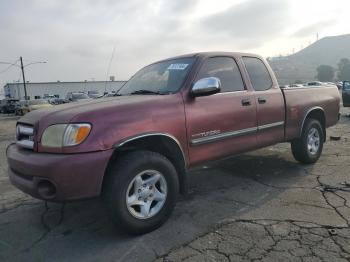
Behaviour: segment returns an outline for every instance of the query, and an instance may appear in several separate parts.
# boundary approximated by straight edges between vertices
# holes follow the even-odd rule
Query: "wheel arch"
[[[121,156],[131,151],[142,150],[146,150],[158,153],[163,155],[171,161],[175,168],[178,174],[180,187],[180,193],[187,193],[187,165],[186,156],[182,147],[179,141],[173,136],[169,134],[165,133],[146,133],[133,136],[122,140],[114,145],[114,151],[112,156],[109,161],[107,169],[108,170],[109,165],[115,162]]]
[[[299,134],[300,137],[304,128],[305,123],[307,119],[314,119],[318,120],[321,124],[323,131],[324,137],[324,141],[326,141],[326,118],[324,109],[321,107],[314,107],[310,109],[309,109],[305,115],[303,119]]]

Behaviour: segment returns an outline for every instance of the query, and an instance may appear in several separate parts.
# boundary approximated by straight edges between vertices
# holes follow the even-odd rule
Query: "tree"
[[[338,64],[338,75],[337,73],[338,80],[343,81],[350,80],[350,60],[346,58],[344,58],[340,60]]]
[[[332,66],[326,65],[322,65],[318,66],[316,70],[317,70],[317,75],[316,77],[319,81],[324,82],[332,82],[334,78],[335,74],[334,69]]]

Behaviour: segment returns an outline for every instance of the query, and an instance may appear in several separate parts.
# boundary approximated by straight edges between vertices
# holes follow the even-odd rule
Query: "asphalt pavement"
[[[301,165],[293,159],[288,142],[202,166],[190,173],[190,193],[186,198],[181,197],[169,221],[156,231],[137,237],[129,236],[117,231],[110,221],[100,200],[96,199],[64,204],[45,203],[25,195],[11,185],[8,180],[5,148],[14,139],[15,119],[0,117],[0,261],[197,261],[349,261],[350,257],[350,168],[350,118],[346,116],[350,111],[342,108],[342,116],[338,125],[327,130],[327,136],[340,136],[340,140],[328,140],[324,147],[323,155],[315,165]]]

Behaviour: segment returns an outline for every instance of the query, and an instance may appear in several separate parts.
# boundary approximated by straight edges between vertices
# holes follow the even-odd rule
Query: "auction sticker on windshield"
[[[177,64],[170,64],[168,68],[166,69],[171,70],[183,70],[187,68],[188,64],[179,63]]]

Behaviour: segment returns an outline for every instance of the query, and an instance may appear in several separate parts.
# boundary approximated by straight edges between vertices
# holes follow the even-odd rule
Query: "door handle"
[[[266,99],[264,98],[259,97],[258,99],[258,103],[261,104],[265,104],[266,103]]]
[[[242,106],[250,106],[251,104],[251,103],[250,99],[243,99],[242,101],[241,99]]]

